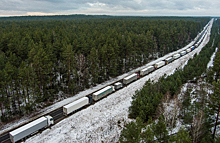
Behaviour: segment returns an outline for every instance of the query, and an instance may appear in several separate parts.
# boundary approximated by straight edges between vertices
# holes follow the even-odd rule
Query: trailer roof
[[[135,73],[131,75],[124,78],[126,80],[127,80],[135,76],[137,76],[137,74]]]
[[[185,53],[187,51],[182,51],[179,53]]]
[[[170,57],[164,60],[169,60],[173,58],[174,57]]]
[[[108,86],[92,94],[95,95],[99,95],[99,94],[104,92],[105,91],[111,89],[109,88],[113,88],[110,86]]]
[[[142,72],[143,70],[143,72],[151,68],[154,68],[154,66],[150,66],[141,70]]]
[[[162,63],[165,63],[165,61],[161,61],[155,64],[157,64],[158,65]]]
[[[86,100],[88,100],[88,97],[83,97],[67,105],[63,106],[63,108],[68,108],[83,101]]]
[[[180,56],[179,52],[178,54],[173,55],[175,56]]]
[[[44,120],[48,120],[47,119],[46,117],[42,117],[40,118],[25,125],[17,129],[12,131],[13,132],[8,133],[11,134],[13,136],[14,136],[20,133],[21,132],[22,132],[33,126],[34,126],[44,121]]]
[[[123,84],[120,82],[118,82],[114,84],[117,85],[115,86]]]

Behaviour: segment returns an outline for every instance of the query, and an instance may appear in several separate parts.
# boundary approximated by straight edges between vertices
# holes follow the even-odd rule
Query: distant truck
[[[10,132],[9,131],[10,140],[14,143],[23,139],[39,131],[40,130],[50,126],[54,124],[54,121],[52,117],[48,115],[49,116],[45,116],[40,118],[25,125],[21,127]]]
[[[63,106],[63,114],[66,116],[79,109],[89,104],[89,98],[87,97],[83,97],[67,105]]]
[[[165,65],[165,61],[161,61],[159,62],[154,65],[155,69],[157,69]]]
[[[183,56],[187,54],[187,52],[186,51],[182,51],[181,53],[180,51],[181,56]]]
[[[187,53],[191,52],[191,48],[189,48],[185,51],[187,51]]]
[[[140,71],[140,75],[143,76],[144,76],[153,71],[154,70],[154,66],[150,66],[146,68],[145,68]]]
[[[165,63],[168,64],[172,62],[173,61],[173,57],[168,57],[170,58],[165,59]]]
[[[135,80],[137,80],[139,78],[139,74],[138,73],[134,73],[128,76],[123,79],[123,84],[127,85],[128,84]]]
[[[174,60],[178,59],[181,55],[179,54],[175,54],[173,57]]]
[[[115,91],[114,86],[108,86],[92,94],[92,98],[95,102],[96,101],[102,98]]]

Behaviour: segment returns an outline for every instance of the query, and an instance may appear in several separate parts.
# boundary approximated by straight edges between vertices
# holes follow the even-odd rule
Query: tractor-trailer
[[[191,48],[189,48],[185,51],[188,53],[191,52]]]
[[[120,82],[118,82],[114,84],[114,86],[115,90],[123,87],[122,83]]]
[[[161,61],[157,63],[156,63],[154,67],[156,68],[154,69],[157,69],[165,65],[165,61]]]
[[[175,54],[173,57],[174,60],[179,58],[180,56],[180,54]]]
[[[180,51],[181,56],[187,55],[186,54],[187,52],[186,51],[182,51],[181,53]]]
[[[34,134],[32,133],[36,133],[39,130],[50,126],[50,125],[54,124],[53,118],[52,117],[48,115],[49,116],[45,116],[40,118],[25,125],[21,127],[10,132],[9,131],[10,140],[14,143],[28,136]]]
[[[198,47],[198,43],[197,44],[196,42],[195,47]]]
[[[92,98],[95,102],[96,101],[100,99],[105,96],[106,96],[111,93],[115,91],[114,86],[108,86],[104,88],[94,93],[93,92]]]
[[[66,116],[75,111],[78,109],[80,109],[80,108],[85,106],[89,104],[89,98],[87,97],[83,97],[67,105],[63,106],[63,114]]]
[[[146,75],[154,70],[154,66],[150,66],[146,68],[141,70],[140,73],[141,77],[142,76]]]
[[[168,57],[170,58],[165,59],[165,63],[168,64],[172,62],[173,61],[173,57]]]
[[[137,73],[133,73],[135,74],[131,74],[131,75],[124,78],[123,80],[123,84],[127,85],[128,84],[135,80],[137,80],[138,77],[139,79],[139,74]]]

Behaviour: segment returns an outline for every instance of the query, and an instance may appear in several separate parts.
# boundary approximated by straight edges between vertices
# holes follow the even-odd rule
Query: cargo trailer
[[[118,82],[114,84],[114,86],[115,90],[123,87],[122,83],[120,82]]]
[[[180,54],[175,54],[173,57],[174,60],[178,59],[180,56]]]
[[[66,116],[75,111],[78,109],[79,109],[89,104],[89,98],[87,97],[83,97],[67,105],[63,106],[63,114]]]
[[[127,85],[128,84],[135,80],[137,80],[138,77],[139,79],[139,74],[137,73],[135,73],[131,75],[124,78],[123,80],[123,84]]]
[[[198,43],[197,44],[196,42],[195,47],[198,47]]]
[[[146,68],[141,70],[140,73],[141,77],[142,76],[146,75],[154,70],[154,66],[150,66]]]
[[[185,51],[187,51],[187,53],[191,52],[191,48],[189,48]]]
[[[104,97],[111,93],[115,91],[114,86],[108,86],[104,88],[94,93],[93,92],[92,98],[95,102],[96,101],[102,98],[103,97]]]
[[[173,57],[168,57],[170,58],[165,59],[165,63],[168,64],[172,62],[173,61]]]
[[[44,128],[48,127],[53,124],[54,124],[53,118],[52,117],[48,115],[49,116],[42,117],[25,125],[14,130],[10,132],[9,131],[10,140],[14,143],[23,139],[35,133]]]
[[[180,51],[181,56],[187,55],[186,54],[187,52],[186,51],[182,51],[181,53]]]
[[[165,65],[165,61],[161,61],[159,62],[154,65],[155,69],[157,69]]]

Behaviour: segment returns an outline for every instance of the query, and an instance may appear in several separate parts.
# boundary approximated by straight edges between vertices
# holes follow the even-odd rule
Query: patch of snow
[[[208,64],[207,63],[207,68],[212,67],[213,67],[213,61],[215,57],[215,55],[218,50],[217,46],[215,50],[215,51],[211,57],[211,58]]]

